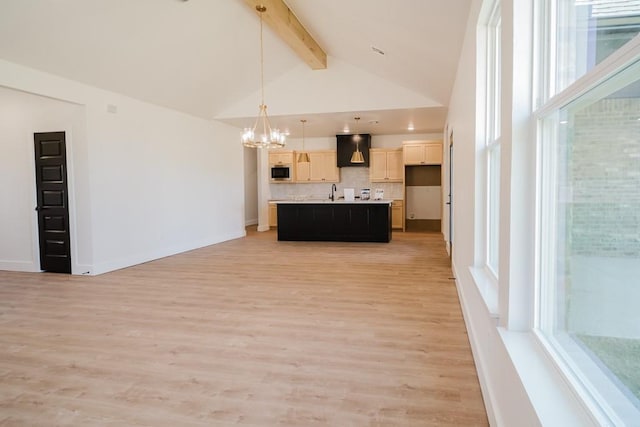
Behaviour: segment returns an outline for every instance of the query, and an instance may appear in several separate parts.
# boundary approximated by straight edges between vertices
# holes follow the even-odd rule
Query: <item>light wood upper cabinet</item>
[[[370,182],[402,182],[404,173],[403,164],[403,153],[401,149],[370,149]]]
[[[425,142],[417,141],[415,142],[407,142],[403,144],[403,149],[404,165],[436,165],[442,163],[442,142],[431,141]]]
[[[336,151],[313,151],[308,152],[310,161],[308,164],[300,163],[296,164],[298,173],[297,178],[297,182],[339,182],[339,169],[337,168],[336,155]]]
[[[294,160],[294,151],[284,151],[280,150],[278,151],[269,151],[269,165],[292,165]]]
[[[300,163],[296,162],[295,164],[296,178],[296,182],[300,182],[302,183],[306,182],[310,182],[310,163],[308,162],[304,163]]]

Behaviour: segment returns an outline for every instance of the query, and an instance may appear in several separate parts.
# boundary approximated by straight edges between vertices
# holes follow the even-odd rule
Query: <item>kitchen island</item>
[[[277,201],[277,228],[279,241],[333,241],[356,242],[389,242],[391,238],[391,200],[346,201],[342,200],[300,200],[296,201]]]

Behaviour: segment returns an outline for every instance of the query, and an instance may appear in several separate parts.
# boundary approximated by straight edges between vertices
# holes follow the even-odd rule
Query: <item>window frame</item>
[[[497,315],[498,283],[499,271],[498,262],[490,262],[492,253],[499,257],[500,248],[499,229],[500,199],[500,156],[497,161],[492,161],[492,156],[497,150],[500,154],[501,138],[501,80],[502,55],[501,4],[500,0],[491,0],[484,4],[478,27],[479,52],[478,59],[478,98],[483,101],[479,104],[478,125],[477,165],[476,178],[479,197],[476,202],[476,223],[479,224],[475,252],[475,265],[472,269],[472,273],[492,313]],[[493,212],[499,219],[492,225]],[[492,187],[492,176],[495,181]],[[499,171],[496,175],[494,167]],[[495,189],[498,194],[494,194]]]
[[[499,0],[495,0],[492,5],[486,26],[487,35],[486,44],[486,58],[487,62],[486,81],[487,100],[486,107],[486,122],[484,155],[486,164],[485,175],[486,180],[484,206],[485,213],[484,236],[485,242],[484,265],[491,278],[497,282],[499,277],[500,227],[500,197],[501,109],[501,80],[502,48],[501,5]]]
[[[556,93],[556,52],[553,47],[558,44],[550,42],[557,36],[555,9],[556,0],[547,0],[535,9],[537,47],[539,64],[535,64],[534,91],[537,95],[532,117],[536,123],[534,137],[537,155],[536,165],[535,268],[536,274],[535,287],[533,332],[546,354],[559,369],[560,374],[587,407],[598,422],[605,424],[623,424],[630,414],[640,414],[640,409],[634,407],[632,402],[612,403],[606,400],[604,395],[625,399],[623,394],[580,346],[567,335],[546,333],[556,320],[555,303],[558,291],[554,277],[555,267],[552,261],[557,258],[557,211],[546,207],[557,203],[557,188],[553,185],[557,180],[559,169],[559,158],[556,152],[544,149],[544,145],[549,143],[547,135],[556,135],[562,118],[558,116],[564,108],[594,90],[598,92],[597,87],[635,63],[640,63],[640,34],[635,37],[597,65]],[[555,115],[555,122],[549,119]]]

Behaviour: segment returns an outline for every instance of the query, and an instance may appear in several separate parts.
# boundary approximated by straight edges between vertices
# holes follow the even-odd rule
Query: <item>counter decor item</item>
[[[344,188],[343,192],[345,201],[354,201],[355,199],[355,192],[353,188]]]
[[[360,199],[363,200],[369,200],[370,198],[370,189],[366,188],[365,189],[361,189]]]
[[[374,200],[382,200],[384,197],[384,190],[380,188],[376,188],[374,194]]]

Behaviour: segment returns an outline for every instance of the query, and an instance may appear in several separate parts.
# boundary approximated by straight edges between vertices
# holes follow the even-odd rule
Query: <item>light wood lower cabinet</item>
[[[393,200],[391,207],[392,217],[392,229],[404,229],[404,204],[403,200]]]
[[[275,203],[269,203],[269,211],[268,209],[269,215],[269,227],[277,227],[277,204]]]

